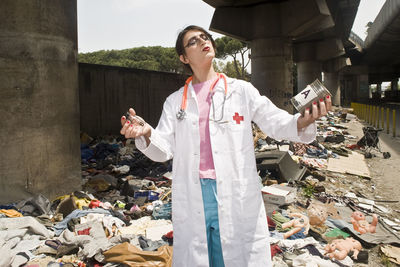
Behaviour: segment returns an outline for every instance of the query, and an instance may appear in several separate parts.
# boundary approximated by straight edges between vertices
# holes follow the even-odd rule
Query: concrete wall
[[[39,1],[4,0],[0,2],[0,140],[1,147],[0,160],[0,203],[7,203],[41,193],[50,198],[81,188],[79,137],[79,109],[77,67],[77,11],[76,0],[43,0]]]
[[[143,117],[151,126],[156,127],[162,111],[163,104],[167,96],[178,89],[183,86],[186,76],[172,73],[160,72],[109,66],[79,63],[79,79],[81,130],[92,136],[108,134],[119,134],[120,128],[120,117],[125,114],[129,107],[133,107],[139,116]]]

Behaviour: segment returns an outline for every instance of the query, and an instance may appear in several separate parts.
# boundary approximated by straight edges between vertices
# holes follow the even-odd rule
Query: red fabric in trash
[[[78,235],[90,235],[90,229],[92,228],[88,228],[80,231],[77,231]]]
[[[275,228],[276,226],[275,222],[268,216],[267,217],[268,227]]]
[[[274,254],[281,253],[282,253],[282,251],[280,247],[277,245],[275,244],[270,246],[271,252],[271,257],[273,257],[276,255]]]
[[[361,147],[356,144],[352,144],[350,145],[346,145],[346,148],[353,149],[351,150],[357,149],[361,149],[359,148]]]
[[[100,206],[101,202],[102,201],[96,200],[92,200],[89,205],[89,208],[98,208]]]
[[[171,239],[173,238],[173,231],[171,231],[166,234],[165,235],[166,238]]]

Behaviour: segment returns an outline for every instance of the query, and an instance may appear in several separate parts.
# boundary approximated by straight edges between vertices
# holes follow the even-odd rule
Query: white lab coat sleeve
[[[244,83],[244,89],[248,103],[249,111],[252,120],[259,126],[261,130],[269,136],[275,139],[280,140],[284,139],[296,142],[309,143],[316,139],[316,126],[315,122],[304,128],[298,131],[297,126],[297,120],[300,116],[300,114],[291,115],[286,111],[278,108],[265,96],[261,96],[258,90],[250,83]]]
[[[146,139],[142,136],[135,139],[135,144],[138,149],[149,158],[154,161],[159,162],[163,162],[169,160],[173,157],[173,149],[175,146],[175,119],[173,110],[172,105],[172,95],[167,98],[168,99],[164,102],[162,114],[156,129],[152,128],[151,129],[150,143],[147,147]]]

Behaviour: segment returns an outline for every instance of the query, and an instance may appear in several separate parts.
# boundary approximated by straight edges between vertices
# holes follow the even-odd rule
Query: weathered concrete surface
[[[252,59],[251,63],[252,70],[258,70],[252,72],[251,83],[263,94],[269,97],[272,102],[280,108],[284,109],[291,113],[293,111],[293,107],[289,100],[293,95],[293,80],[292,75],[293,67],[291,42],[285,38],[267,38],[265,39],[261,39],[253,40],[252,45]]]
[[[395,66],[400,63],[400,52],[398,48],[400,44],[400,1],[396,0],[387,0],[372,24],[368,31],[368,35],[364,41],[365,49],[364,61],[369,64]]]
[[[400,1],[396,0],[387,0],[382,7],[371,26],[368,30],[368,34],[365,40],[361,45],[358,50],[354,50],[350,55],[354,67],[365,66],[368,68],[368,78],[369,84],[379,84],[385,81],[390,81],[399,77],[400,77],[400,51],[398,48],[400,45]],[[398,101],[399,98],[393,97],[393,100]],[[361,99],[357,99],[357,101],[364,101]]]
[[[338,73],[334,72],[332,73],[324,73],[324,83],[325,87],[329,90],[332,95],[332,104],[338,106],[340,106],[340,90],[339,77]]]
[[[131,107],[152,126],[156,127],[162,112],[163,104],[167,96],[178,89],[183,86],[186,76],[173,73],[160,72],[118,67],[79,63],[79,82],[81,130],[93,136],[108,134],[119,134],[120,128],[120,117]]]
[[[317,61],[304,61],[302,62],[298,62],[297,64],[298,76],[298,87],[299,91],[303,90],[309,84],[310,84],[317,79],[322,82],[322,73],[321,62]]]
[[[40,1],[2,0],[0,4],[0,132],[1,151],[0,156],[0,203],[23,199],[34,194],[42,193],[49,198],[80,188],[80,165],[79,108],[77,73],[77,13],[76,0],[44,0]]]

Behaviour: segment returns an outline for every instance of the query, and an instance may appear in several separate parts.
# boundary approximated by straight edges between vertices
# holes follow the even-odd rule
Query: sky
[[[83,53],[101,50],[117,50],[135,47],[146,46],[155,46],[174,47],[178,32],[187,26],[193,24],[208,29],[215,9],[201,0],[78,0],[78,50]],[[386,0],[361,0],[356,18],[353,25],[353,31],[364,40],[366,36],[366,25],[369,21],[373,21]],[[215,39],[223,35],[211,32]]]
[[[189,25],[197,25],[207,29],[209,28],[214,10],[215,9],[201,0],[78,0],[78,46],[79,52],[88,52],[100,50],[123,49],[142,46],[155,46],[174,47],[177,36],[180,30]],[[211,32],[214,38],[221,37],[221,35]]]
[[[356,17],[354,21],[352,31],[358,35],[361,39],[365,40],[366,36],[366,26],[369,21],[373,22],[385,2],[385,0],[361,0],[360,3]]]

